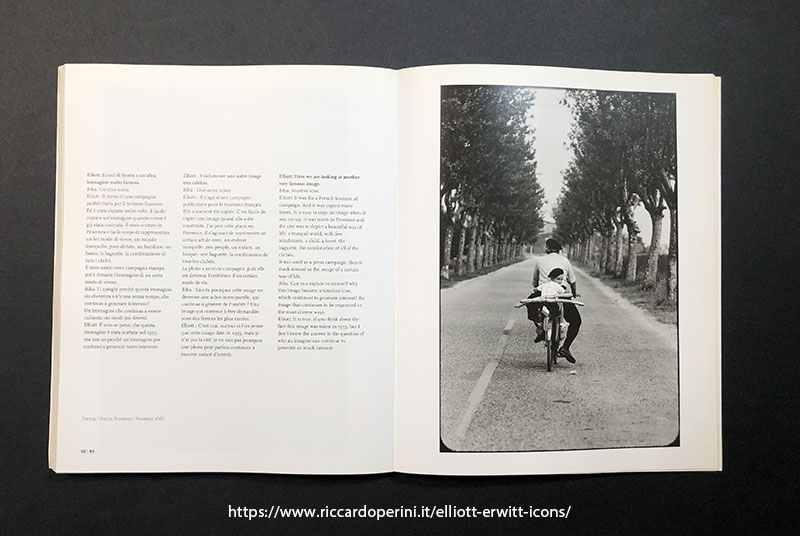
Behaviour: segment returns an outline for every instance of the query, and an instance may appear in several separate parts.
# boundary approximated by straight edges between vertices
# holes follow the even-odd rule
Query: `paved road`
[[[578,291],[587,306],[580,309],[583,319],[582,329],[572,348],[578,363],[571,365],[561,358],[553,372],[545,371],[545,351],[542,344],[533,344],[534,330],[524,308],[514,309],[512,305],[529,294],[535,257],[441,291],[441,410],[442,440],[454,451],[535,451],[669,445],[678,437],[678,384],[677,329],[657,322],[652,316],[632,305],[602,283],[577,269]]]

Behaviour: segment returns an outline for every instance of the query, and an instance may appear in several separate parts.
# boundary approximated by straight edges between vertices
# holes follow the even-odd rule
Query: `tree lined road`
[[[534,257],[485,275],[468,280],[441,291],[441,410],[442,440],[452,450],[479,451],[535,451],[670,445],[678,437],[678,383],[677,328],[661,324],[597,280],[576,269],[579,293],[586,307],[579,308],[584,322],[572,350],[578,362],[573,365],[560,358],[554,372],[546,373],[544,344],[533,344],[534,326],[527,318],[525,309],[512,307],[530,293]]]

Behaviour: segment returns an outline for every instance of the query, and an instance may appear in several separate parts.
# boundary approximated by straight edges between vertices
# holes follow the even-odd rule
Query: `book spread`
[[[306,66],[191,67],[75,64],[59,68],[52,378],[49,465],[55,472],[236,472],[346,474],[392,472],[476,475],[721,470],[720,327],[720,80],[712,75],[628,73],[523,66],[449,65],[394,70],[362,67]],[[562,302],[547,301],[553,289],[564,289]]]

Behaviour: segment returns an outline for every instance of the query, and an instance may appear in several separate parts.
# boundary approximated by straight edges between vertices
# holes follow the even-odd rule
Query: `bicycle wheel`
[[[551,335],[552,337],[551,323],[548,317],[546,317],[543,322],[543,328],[545,336],[544,344],[546,352],[546,369],[549,373],[552,369],[553,356],[551,354]]]
[[[550,321],[545,328],[546,340],[545,339],[546,355],[546,368],[547,372],[551,372],[556,359],[557,344],[556,339],[557,334],[556,330],[559,323]]]
[[[560,335],[560,324],[557,319],[551,322],[552,330],[551,336],[547,342],[548,365],[547,368],[548,372],[551,371],[556,362]]]

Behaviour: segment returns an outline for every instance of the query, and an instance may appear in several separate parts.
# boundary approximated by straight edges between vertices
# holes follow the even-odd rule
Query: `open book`
[[[318,66],[221,67],[70,65],[59,68],[58,142],[51,417],[49,463],[56,472],[184,472],[524,474],[721,469],[720,339],[720,81],[715,76],[627,73],[516,66],[434,66],[399,70]],[[551,235],[560,243],[554,254],[571,260],[584,324],[572,347],[575,365],[561,357],[548,373],[535,327],[519,304],[537,283],[530,278]],[[672,265],[667,290],[677,305],[678,327],[660,325],[603,283],[593,268],[609,271],[612,251],[634,251],[624,265],[635,274],[650,241]],[[638,220],[646,201],[642,181],[652,179],[663,199],[654,210],[672,217],[673,240],[644,237],[650,226]],[[601,213],[600,191],[618,192],[622,202]]]

